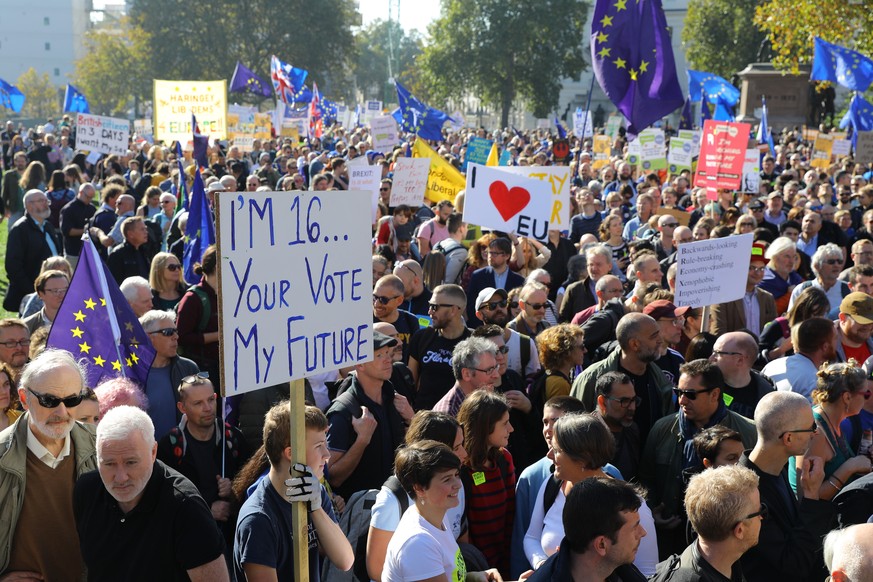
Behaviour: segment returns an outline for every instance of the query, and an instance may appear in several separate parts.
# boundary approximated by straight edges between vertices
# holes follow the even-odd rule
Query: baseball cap
[[[644,308],[643,313],[657,320],[663,318],[674,318],[684,316],[691,308],[687,306],[683,307],[677,307],[671,301],[664,299],[651,302]]]
[[[769,193],[767,197],[767,199],[781,198],[783,197],[781,192],[777,190],[773,190],[775,191]]]
[[[374,330],[373,334],[374,346],[374,351],[385,347],[394,347],[398,344],[398,340],[380,332]]]
[[[766,258],[766,245],[760,242],[756,242],[752,245],[750,261],[753,262],[758,261],[766,263],[770,261]]]
[[[749,203],[748,207],[751,209],[763,209],[764,207],[764,203],[758,199],[756,199]]]
[[[508,297],[507,292],[503,289],[496,289],[492,287],[487,287],[480,291],[475,302],[475,307],[476,311],[479,311],[482,304],[488,302],[495,294],[500,296],[505,301]]]
[[[221,182],[216,180],[216,181],[212,182],[206,189],[207,192],[225,191],[226,189]]]
[[[863,292],[852,292],[843,299],[840,305],[840,312],[850,316],[858,323],[864,325],[869,324],[873,324],[873,297]]]

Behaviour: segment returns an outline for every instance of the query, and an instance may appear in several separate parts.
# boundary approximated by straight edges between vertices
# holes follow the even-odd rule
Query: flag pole
[[[124,367],[124,360],[122,357],[120,347],[121,334],[113,304],[111,295],[109,291],[103,266],[104,264],[100,258],[89,236],[86,233],[83,237],[84,244],[91,256],[92,262],[97,266],[96,270],[99,281],[101,291],[104,295],[110,326],[112,332],[113,342],[120,367],[122,377],[127,377]]]
[[[580,142],[580,154],[584,149],[584,143],[585,139],[584,137],[587,127],[587,121],[590,110],[590,108],[594,84],[596,77],[592,70],[591,79],[587,100],[585,113],[583,119],[582,132],[582,136],[579,136]],[[577,158],[572,177],[574,181],[578,177],[579,169],[579,161]],[[592,128],[592,134],[593,132],[593,126]]]

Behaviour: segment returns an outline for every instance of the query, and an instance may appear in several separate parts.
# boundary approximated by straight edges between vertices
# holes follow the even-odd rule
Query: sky
[[[400,23],[407,32],[414,29],[425,35],[428,24],[440,15],[440,0],[400,0]],[[387,20],[389,0],[359,0],[360,9],[364,26],[375,19]]]

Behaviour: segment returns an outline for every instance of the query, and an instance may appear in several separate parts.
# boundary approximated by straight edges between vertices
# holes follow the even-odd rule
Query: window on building
[[[45,51],[50,51],[51,49],[51,44],[50,42],[46,42],[45,45]]]
[[[58,68],[54,68],[54,76],[59,77],[60,75],[60,69]]]
[[[50,25],[50,17],[44,17],[44,25],[46,26]]]

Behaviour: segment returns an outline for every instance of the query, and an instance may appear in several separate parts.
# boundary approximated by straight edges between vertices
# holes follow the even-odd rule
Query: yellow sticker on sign
[[[486,478],[484,472],[476,472],[472,474],[474,485],[478,486],[483,484],[486,482]]]

